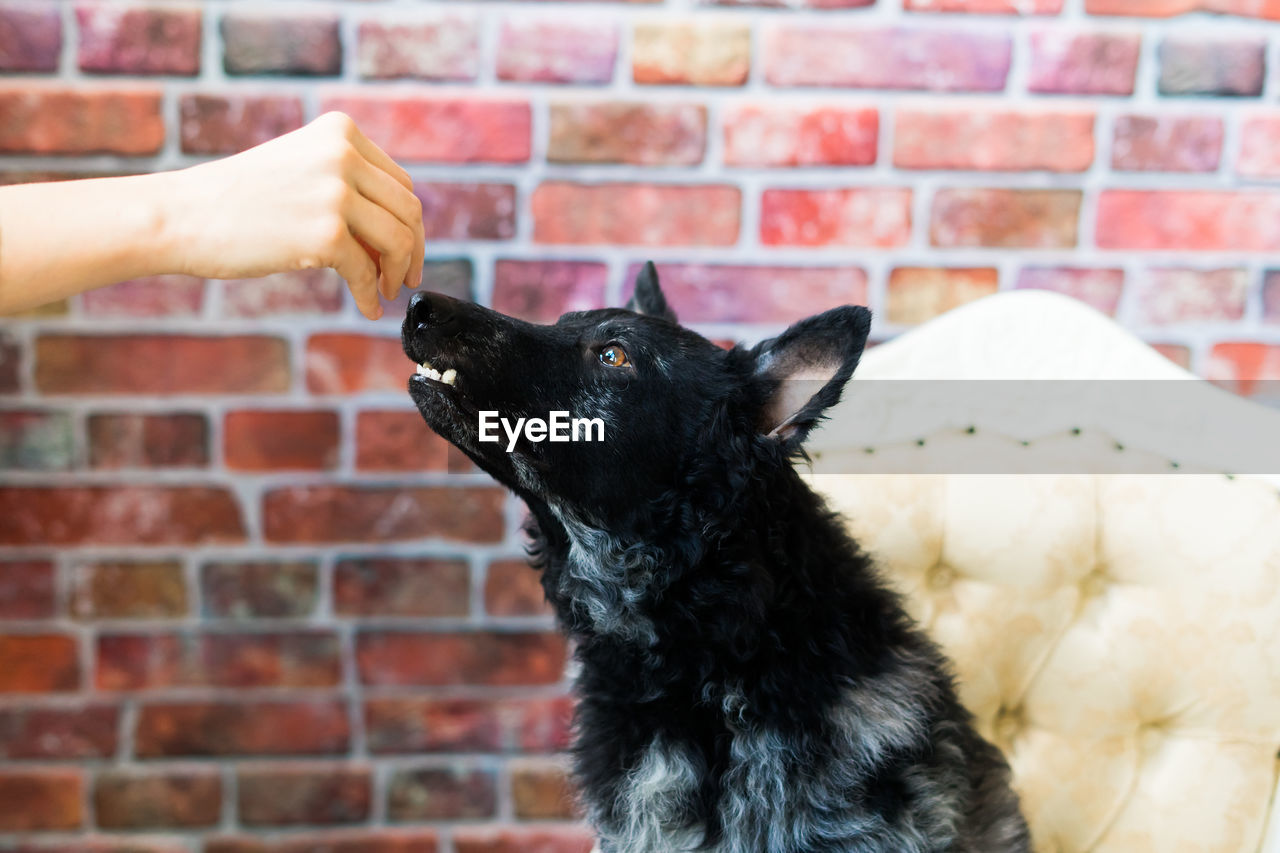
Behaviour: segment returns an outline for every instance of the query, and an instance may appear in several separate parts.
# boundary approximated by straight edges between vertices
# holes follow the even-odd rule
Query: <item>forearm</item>
[[[0,187],[0,314],[13,313],[109,283],[149,275],[181,271],[180,253],[176,252],[172,185],[178,172]]]

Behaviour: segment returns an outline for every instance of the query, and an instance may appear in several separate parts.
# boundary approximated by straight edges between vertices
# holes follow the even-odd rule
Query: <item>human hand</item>
[[[393,300],[402,284],[416,288],[421,282],[424,248],[422,209],[407,172],[363,135],[348,115],[328,112],[301,128],[239,154],[172,173],[167,205],[175,267],[189,274],[209,278],[254,277],[287,270],[332,267],[346,280],[358,307],[365,316],[375,320],[383,313],[377,295]]]

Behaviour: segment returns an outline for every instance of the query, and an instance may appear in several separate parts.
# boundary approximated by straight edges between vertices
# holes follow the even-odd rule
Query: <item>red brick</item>
[[[439,843],[435,830],[429,829],[360,831],[330,829],[319,835],[291,835],[268,839],[260,838],[215,838],[206,842],[203,853],[438,853]]]
[[[165,132],[160,92],[148,90],[112,91],[96,89],[75,91],[52,88],[10,88],[0,89],[0,153],[50,155],[118,154],[131,156],[156,154],[164,143]]]
[[[1097,269],[1052,267],[1031,267],[1020,270],[1015,288],[1045,290],[1067,295],[1084,303],[1109,316],[1115,316],[1124,286],[1124,270],[1116,268]]]
[[[144,318],[167,317],[194,317],[200,315],[204,301],[205,283],[203,279],[180,275],[161,275],[123,282],[83,293],[80,297],[80,314],[91,317],[131,317]]]
[[[339,333],[313,334],[308,341],[304,365],[307,389],[315,394],[341,394],[365,391],[392,391],[405,392],[414,365],[403,352],[399,340],[394,338]]]
[[[21,387],[20,377],[22,358],[22,349],[17,343],[0,331],[0,394],[16,393]]]
[[[1275,251],[1280,248],[1280,192],[1103,190],[1098,199],[1096,239],[1099,246],[1108,249],[1159,249],[1176,250]]]
[[[0,619],[35,620],[55,616],[56,597],[55,584],[55,568],[51,561],[44,560],[5,560],[0,563]]]
[[[0,693],[49,693],[75,690],[81,685],[78,644],[75,637],[61,634],[0,634]]]
[[[1167,38],[1159,46],[1160,69],[1157,87],[1161,95],[1257,96],[1261,94],[1265,72],[1265,38],[1211,39],[1200,35],[1193,37]]]
[[[176,561],[156,561],[152,562],[108,562],[76,566],[73,573],[70,608],[73,616],[79,619],[133,619],[178,618],[188,613],[188,597],[182,565]]]
[[[660,263],[658,268],[664,292],[683,322],[770,323],[792,322],[840,305],[867,303],[867,276],[862,269],[855,267],[766,267],[702,264],[678,264]],[[640,264],[631,264],[624,276],[624,281],[633,283],[640,270]],[[623,288],[623,298],[629,298],[632,288],[630,283]]]
[[[515,236],[516,193],[514,185],[491,183],[415,183],[414,189],[423,206],[424,227],[427,240],[509,240]],[[430,281],[424,277],[424,283],[431,287]]]
[[[60,10],[54,5],[29,3],[0,5],[0,72],[57,72],[62,44],[62,27]]]
[[[558,763],[521,761],[510,768],[514,813],[517,818],[523,820],[570,820],[580,817],[577,805],[577,793],[564,767]]]
[[[921,323],[971,301],[995,293],[998,289],[998,271],[993,268],[942,268],[898,267],[890,273],[887,292],[888,305],[887,316],[890,323],[907,325]]]
[[[926,12],[1021,15],[1058,15],[1062,9],[1062,0],[1034,0],[1029,5],[1015,0],[906,0],[906,8],[911,11]]]
[[[642,165],[696,165],[702,161],[706,145],[706,108],[702,105],[674,103],[652,104],[612,101],[612,102],[552,104],[550,108],[550,126],[547,158],[549,162],[570,163],[604,163]]]
[[[1206,374],[1206,378],[1246,397],[1263,391],[1263,382],[1273,390],[1280,381],[1280,345],[1251,342],[1228,341],[1216,344],[1212,350]]]
[[[729,108],[725,118],[725,164],[732,166],[853,166],[870,165],[876,161],[879,114],[875,108],[807,107],[786,107],[745,104]]]
[[[73,706],[35,707],[7,707],[0,710],[0,759],[13,760],[103,759],[112,757],[116,754],[119,709],[112,705],[86,704]]]
[[[448,443],[429,429],[418,411],[362,411],[357,415],[356,434],[356,468],[361,471],[443,471],[448,469]]]
[[[1159,325],[1194,322],[1231,322],[1243,319],[1248,291],[1248,273],[1243,269],[1158,268],[1149,270],[1134,283],[1135,319],[1142,324]]]
[[[73,425],[69,413],[56,411],[19,409],[15,410],[0,410],[0,469],[39,470],[65,470],[74,466],[76,454]]]
[[[420,697],[367,699],[364,710],[370,751],[376,754],[424,752],[555,752],[566,750],[569,744],[573,701],[567,696],[546,699],[444,699]]]
[[[250,471],[293,470],[323,470],[332,468],[337,464],[340,436],[339,416],[335,411],[255,410],[238,410],[227,413],[223,427],[225,464],[228,469]]]
[[[446,13],[424,19],[414,18],[390,23],[374,20],[361,21],[358,31],[357,65],[360,76],[366,79],[391,79],[404,78],[464,81],[476,79],[480,63],[479,38],[479,21],[475,16]]]
[[[491,818],[496,816],[496,779],[492,771],[453,765],[447,767],[397,770],[392,776],[389,785],[387,811],[388,819],[397,822],[426,820]]]
[[[297,561],[292,562],[251,561],[207,563],[201,567],[200,580],[204,617],[241,619],[262,618],[299,618],[308,616],[314,611],[318,596],[317,564],[313,562]]]
[[[130,468],[205,467],[209,461],[209,435],[208,424],[203,414],[145,414],[104,413],[90,415],[87,422],[90,466],[96,468]]]
[[[529,828],[485,828],[460,828],[454,832],[454,848],[457,853],[589,853],[596,844],[590,831],[584,827],[535,829]]]
[[[1185,370],[1190,370],[1191,358],[1190,348],[1183,345],[1153,343],[1148,344],[1157,352],[1172,362]]]
[[[255,317],[281,315],[304,315],[333,314],[341,311],[345,303],[347,288],[345,282],[332,269],[313,269],[301,271],[286,272],[253,279],[230,280],[223,282],[222,314],[229,317]]]
[[[832,86],[898,90],[969,91],[1002,91],[1005,85],[1013,49],[1007,34],[986,35],[971,31],[906,28],[845,28],[780,25],[768,31],[765,42],[765,72],[768,83],[778,86]]]
[[[502,80],[526,82],[565,83],[609,83],[612,79],[618,47],[618,28],[615,22],[599,20],[570,21],[558,19],[517,18],[513,20],[503,16],[497,52],[497,77]]]
[[[889,248],[905,245],[910,237],[912,191],[907,189],[889,188],[850,188],[846,189],[767,189],[762,196],[760,239],[766,245],[821,246],[847,246]]]
[[[502,163],[521,163],[529,160],[531,140],[531,111],[528,102],[513,100],[345,94],[325,97],[322,101],[322,109],[343,111],[353,118],[365,134],[395,159],[409,161],[457,163],[485,162]]]
[[[1271,0],[1191,0],[1086,0],[1086,9],[1090,14],[1153,17],[1171,17],[1197,11],[1271,19],[1280,19],[1280,5]]]
[[[1141,36],[1137,34],[1068,32],[1057,28],[1032,33],[1028,89],[1033,93],[1096,95],[1132,95],[1141,46]]]
[[[495,263],[492,306],[495,310],[536,323],[554,323],[563,313],[604,308],[608,271],[604,263],[555,260],[499,260]]]
[[[635,82],[643,84],[674,84],[708,86],[739,86],[746,82],[751,63],[751,35],[748,25],[739,23],[640,22],[634,26],[632,48],[632,71]]]
[[[370,814],[372,777],[369,769],[342,765],[307,765],[292,767],[262,767],[241,769],[237,774],[238,811],[239,821],[246,826],[277,826],[295,824],[326,825],[365,822]]]
[[[141,758],[186,756],[287,755],[326,755],[346,753],[351,731],[344,701],[316,699],[308,701],[274,702],[189,702],[145,705],[140,709],[136,732],[136,755]]]
[[[180,138],[182,152],[190,154],[219,155],[236,153],[301,127],[305,120],[301,98],[289,96],[186,94],[179,98]]]
[[[76,835],[73,841],[63,842],[34,842],[14,849],[14,853],[189,853],[190,849],[184,842],[172,839],[153,840],[138,835],[96,836]]]
[[[960,189],[942,189],[936,193],[933,202],[930,229],[931,244],[938,247],[1069,248],[1076,245],[1081,192],[1076,190]]]
[[[200,68],[201,24],[202,13],[199,7],[153,8],[96,2],[78,4],[76,11],[80,38],[78,54],[79,69],[86,72],[111,74],[196,76]]]
[[[214,826],[219,822],[222,802],[221,774],[217,769],[201,769],[158,772],[112,771],[100,774],[95,781],[93,794],[96,823],[100,828],[116,830],[148,830],[168,828],[189,828]]]
[[[741,192],[737,187],[720,185],[666,185],[611,183],[590,185],[556,181],[543,182],[535,191],[532,200],[535,242],[552,244],[613,244],[647,246],[707,245],[728,246],[735,244],[739,235]]]
[[[1086,170],[1094,160],[1093,128],[1095,116],[1090,112],[1027,112],[979,110],[920,110],[902,109],[895,115],[894,166],[908,169],[965,169],[980,170],[1077,172]]]
[[[360,634],[357,640],[357,662],[362,682],[369,685],[440,685],[473,684],[500,686],[552,684],[562,680],[566,657],[565,641],[555,633],[507,633],[485,632],[457,633],[385,632],[368,631]]]
[[[341,560],[335,565],[333,597],[335,612],[341,616],[428,617],[466,616],[470,609],[470,572],[466,561],[437,559],[353,558]]]
[[[1263,285],[1263,307],[1262,311],[1264,321],[1272,323],[1280,323],[1280,271],[1270,269],[1265,275]]]
[[[287,15],[251,11],[230,13],[222,19],[221,29],[224,45],[224,69],[230,75],[273,74],[330,76],[340,74],[342,66],[342,50],[338,19],[335,15],[298,13]]]
[[[190,687],[250,688],[255,687],[331,687],[341,682],[338,640],[333,632],[318,630],[283,632],[234,634],[224,633],[169,633],[98,636],[96,686],[102,690],[139,690]]]
[[[1112,147],[1112,168],[1121,171],[1211,172],[1217,169],[1222,148],[1223,126],[1221,119],[1196,117],[1123,115],[1116,117]]]
[[[84,822],[83,796],[84,780],[79,770],[10,770],[0,771],[0,832],[21,832],[78,829]]]
[[[1242,119],[1240,149],[1236,164],[1237,174],[1248,177],[1280,177],[1280,116],[1264,115],[1253,115]]]
[[[36,340],[36,386],[43,393],[98,394],[124,393],[148,395],[165,394],[244,394],[280,392],[289,389],[289,344],[283,339],[261,336],[200,337],[173,335],[76,335],[46,334]]]
[[[488,567],[484,591],[486,612],[492,616],[547,616],[553,612],[546,600],[539,573],[522,560],[493,561]]]
[[[240,511],[232,493],[224,489],[189,486],[92,486],[34,487],[0,487],[0,544],[54,546],[94,544],[103,545],[145,545],[243,542],[246,536]]]
[[[452,541],[482,543],[500,541],[504,533],[503,508],[505,494],[501,489],[484,487],[417,487],[339,486],[335,485],[277,489],[266,492],[263,502],[264,535],[267,541],[277,543],[379,542],[436,537]]]

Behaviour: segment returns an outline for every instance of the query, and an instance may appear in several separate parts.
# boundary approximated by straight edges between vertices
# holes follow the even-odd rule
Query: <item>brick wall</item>
[[[347,111],[414,174],[428,227],[427,284],[535,319],[618,300],[638,261],[656,258],[681,316],[718,338],[756,338],[797,317],[850,300],[872,305],[879,340],[996,289],[1045,288],[1068,293],[1113,315],[1176,360],[1214,377],[1280,376],[1280,154],[1275,3],[1225,0],[816,0],[774,8],[661,4],[210,1],[195,4],[0,2],[0,167],[7,181],[170,168],[241,149],[333,108]],[[0,848],[111,851],[286,851],[323,850],[566,853],[587,848],[564,797],[565,651],[520,560],[519,507],[423,427],[402,390],[410,368],[396,342],[399,311],[364,322],[332,274],[308,273],[255,281],[209,282],[176,277],[130,282],[0,322]]]

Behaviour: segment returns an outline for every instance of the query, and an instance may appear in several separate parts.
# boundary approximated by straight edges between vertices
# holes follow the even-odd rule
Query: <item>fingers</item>
[[[412,180],[407,171],[400,166],[378,146],[368,139],[352,122],[350,128],[352,132],[349,136],[349,140],[365,159],[392,177],[407,189],[412,191]]]
[[[336,246],[333,267],[346,281],[359,309],[363,315],[372,320],[378,319],[383,313],[378,298],[378,270],[373,260],[356,238],[348,233]]]
[[[354,177],[357,191],[367,199],[390,212],[411,231],[413,238],[413,250],[404,284],[410,287],[417,287],[421,281],[425,238],[421,203],[417,197],[389,174],[373,164],[365,162]],[[399,285],[400,280],[391,280],[391,284]]]
[[[366,244],[378,252],[380,269],[379,286],[384,298],[393,299],[408,274],[418,240],[410,227],[384,208],[361,195],[353,195],[348,204],[347,219],[353,232]]]

